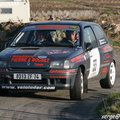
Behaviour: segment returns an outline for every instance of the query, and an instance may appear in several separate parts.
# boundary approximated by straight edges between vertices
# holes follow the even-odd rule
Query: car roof
[[[86,25],[97,24],[93,22],[83,21],[42,21],[40,22],[34,22],[27,25],[27,26],[36,25],[81,25],[82,26]]]

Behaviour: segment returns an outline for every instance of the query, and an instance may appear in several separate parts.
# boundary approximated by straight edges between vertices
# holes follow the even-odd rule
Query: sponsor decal
[[[105,46],[103,47],[102,48],[103,52],[108,52],[112,50],[112,47],[110,46]]]
[[[102,74],[107,73],[108,72],[108,68],[107,67],[103,67],[105,68],[102,68]]]
[[[35,85],[33,86],[27,85],[29,86],[1,86],[2,89],[24,89],[25,90],[30,89],[33,90],[31,89],[35,90],[33,89],[42,90],[55,90],[55,86],[39,86]]]
[[[50,55],[51,54],[60,54],[71,53],[69,51],[61,50],[52,50],[49,52],[46,53]]]
[[[106,46],[102,47],[102,49],[108,49],[112,47],[110,46]]]
[[[0,69],[0,72],[6,72],[6,69]]]
[[[68,78],[68,76],[50,76],[50,78]]]
[[[45,66],[42,64],[38,63],[34,63],[34,66]]]
[[[71,69],[69,70],[50,70],[50,73],[68,73],[66,72],[71,73],[76,73],[76,70],[75,69]]]
[[[110,62],[110,60],[105,60],[104,63],[106,63]]]
[[[78,27],[76,26],[69,26],[69,28],[74,29],[78,29]]]
[[[2,89],[16,89],[16,87],[14,86],[1,86]]]
[[[31,57],[34,57],[31,55],[13,55],[11,59],[11,62],[29,62]]]
[[[72,61],[73,63],[82,61],[86,58],[85,57],[84,55],[81,55],[77,56],[71,59],[71,63]]]
[[[40,58],[32,58],[34,57],[31,55],[13,55],[11,59],[11,62],[29,62],[27,64],[29,67],[31,61],[32,62],[45,62],[43,63],[49,62],[50,59],[48,58],[41,58],[39,57],[41,56],[37,56]]]
[[[42,25],[40,26],[40,25],[35,27],[38,29],[63,29],[68,27],[66,26],[54,25]]]
[[[110,58],[111,57],[109,53],[105,53],[105,57],[104,55],[105,58]]]
[[[105,53],[104,56],[104,63],[107,63],[111,61],[109,60],[111,56],[110,55],[109,53]]]
[[[104,39],[100,39],[99,41],[100,45],[102,45],[106,43],[106,40]]]
[[[31,62],[46,62],[44,63],[49,62],[50,59],[48,58],[32,58]]]
[[[17,89],[31,89],[44,90],[55,90],[55,86],[38,86],[34,85],[36,86],[17,86]]]

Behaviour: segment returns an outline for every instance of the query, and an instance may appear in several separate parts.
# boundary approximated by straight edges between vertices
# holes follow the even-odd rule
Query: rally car
[[[65,89],[68,89],[70,93],[70,98],[74,100],[80,100],[84,92],[87,92],[88,88],[88,80],[99,80],[102,88],[111,88],[114,86],[116,75],[116,71],[115,62],[113,54],[113,49],[109,42],[109,41],[101,27],[97,24],[92,22],[78,21],[47,21],[45,22],[37,22],[31,23],[25,26],[21,29],[9,43],[6,43],[4,50],[0,52],[0,94],[6,94],[10,90],[34,90],[53,91]],[[74,38],[74,42],[70,42],[71,38],[70,37]]]

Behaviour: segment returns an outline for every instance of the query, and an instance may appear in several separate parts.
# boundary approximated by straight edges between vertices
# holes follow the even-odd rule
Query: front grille
[[[12,84],[47,84],[47,80],[46,79],[38,80],[12,80],[14,79],[11,80]]]
[[[49,79],[35,80],[15,80],[14,79],[10,80],[11,82],[9,83],[16,84],[34,84],[32,85],[37,84],[45,84],[49,85],[53,84],[51,85],[60,84],[66,84],[66,79]]]

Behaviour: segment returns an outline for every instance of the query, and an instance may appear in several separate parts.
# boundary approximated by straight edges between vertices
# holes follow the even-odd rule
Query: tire
[[[81,100],[82,98],[82,96],[84,92],[84,76],[81,70],[81,68],[79,68],[76,76],[73,88],[70,88],[70,98],[73,100]]]
[[[84,86],[83,93],[88,93],[88,80],[86,76],[86,74],[84,74],[84,82],[83,80],[84,83],[83,88]]]
[[[113,62],[111,62],[110,67],[107,74],[106,78],[100,80],[100,84],[102,88],[112,88],[114,85],[116,77],[116,72],[115,63]]]

